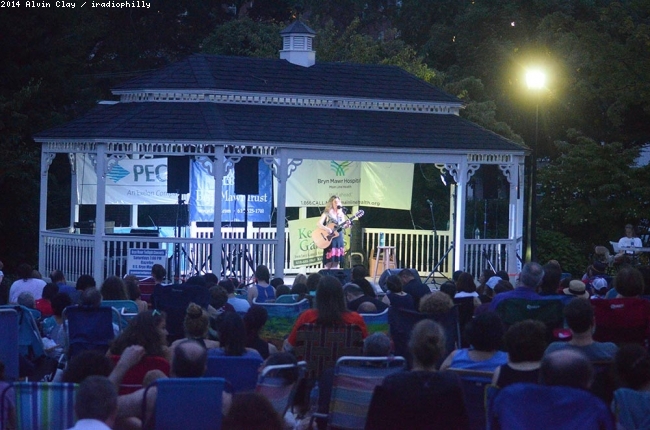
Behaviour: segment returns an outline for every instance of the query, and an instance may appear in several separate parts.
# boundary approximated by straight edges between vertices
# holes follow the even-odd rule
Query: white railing
[[[212,228],[192,228],[192,238],[156,237],[147,237],[128,235],[104,235],[102,241],[104,260],[102,278],[112,275],[121,276],[126,274],[128,248],[154,248],[167,250],[168,262],[167,268],[169,278],[178,273],[181,277],[212,272],[213,245],[210,241],[213,236]],[[435,275],[451,278],[454,265],[454,253],[451,247],[452,236],[450,231],[439,231],[434,235],[431,231],[367,228],[362,231],[362,252],[366,265],[375,256],[380,232],[385,234],[385,246],[395,246],[397,268],[414,268],[425,278],[436,268]],[[251,278],[257,265],[264,264],[273,270],[275,254],[275,228],[254,228],[245,232],[244,228],[221,228],[223,242],[219,257],[223,275]],[[41,232],[45,267],[40,267],[41,273],[48,273],[56,269],[62,270],[70,280],[75,280],[80,274],[92,274],[94,257],[94,239],[92,235],[78,234],[59,231]],[[465,243],[465,264],[463,269],[478,278],[482,270],[493,267],[497,270],[508,270],[509,250],[512,241],[492,239],[467,239]],[[290,251],[288,230],[285,237],[284,273],[288,275],[296,274],[305,269],[290,267]],[[318,265],[306,268],[306,272],[314,272],[322,268]],[[517,250],[521,248],[521,242],[517,240]]]

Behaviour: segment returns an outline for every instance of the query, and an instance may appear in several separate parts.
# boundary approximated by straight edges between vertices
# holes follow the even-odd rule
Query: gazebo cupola
[[[305,67],[313,66],[315,63],[316,52],[312,49],[313,39],[316,33],[299,19],[280,32],[283,38],[283,48],[280,52],[280,58],[288,61],[293,64],[299,65]]]

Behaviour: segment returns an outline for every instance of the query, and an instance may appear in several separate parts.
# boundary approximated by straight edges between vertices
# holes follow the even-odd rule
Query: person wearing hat
[[[595,326],[594,313],[592,306],[589,300],[574,298],[564,307],[563,314],[572,336],[570,341],[558,341],[550,343],[545,352],[545,356],[554,351],[567,348],[580,350],[590,361],[604,361],[613,360],[618,348],[613,342],[597,342],[593,340],[592,333]]]
[[[606,295],[609,289],[609,285],[606,279],[601,277],[597,277],[592,280],[588,285],[591,295],[592,299],[602,298],[606,298]]]
[[[564,294],[572,298],[577,297],[585,299],[589,299],[590,297],[589,293],[586,289],[585,283],[579,280],[571,280],[568,288],[564,288],[563,291]]]

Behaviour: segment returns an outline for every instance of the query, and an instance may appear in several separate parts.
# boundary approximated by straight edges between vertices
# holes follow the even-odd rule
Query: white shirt
[[[625,237],[624,237],[619,240],[618,244],[619,248],[620,248],[643,247],[642,242],[640,238],[636,237],[631,238]]]
[[[18,297],[22,292],[28,292],[33,295],[35,300],[42,299],[42,293],[43,289],[46,284],[43,280],[35,278],[31,278],[26,280],[20,279],[16,281],[12,284],[10,288],[9,299],[9,303],[17,303]]]
[[[111,430],[109,426],[107,426],[104,422],[94,419],[81,419],[76,422],[75,426],[68,430]]]

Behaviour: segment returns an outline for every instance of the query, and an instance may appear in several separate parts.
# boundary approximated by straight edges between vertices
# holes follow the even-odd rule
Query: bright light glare
[[[546,74],[540,70],[528,70],[526,73],[526,82],[529,89],[538,90],[544,88],[546,80]]]

